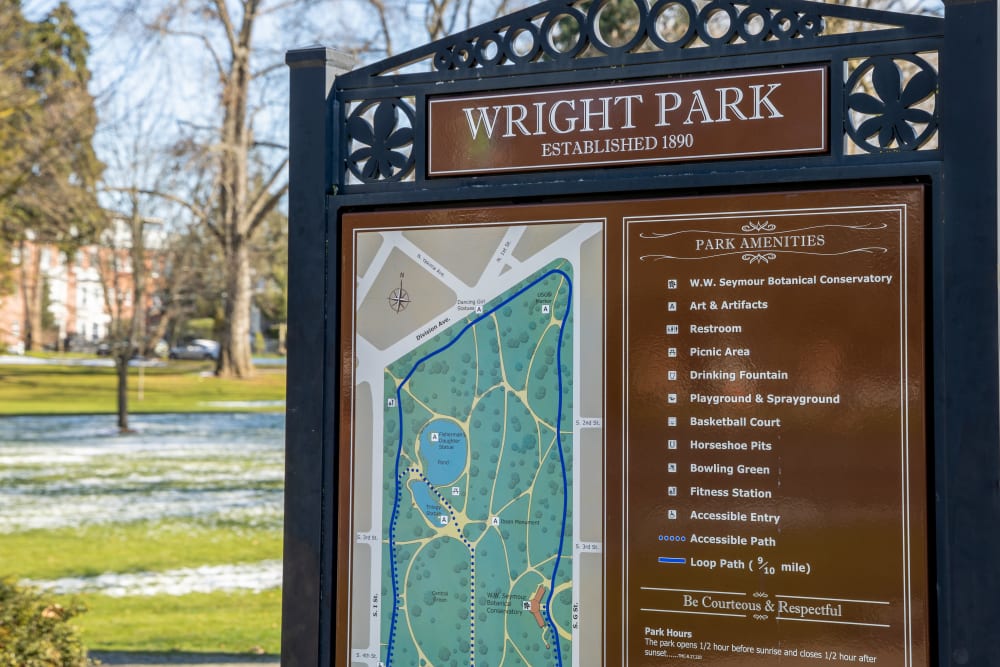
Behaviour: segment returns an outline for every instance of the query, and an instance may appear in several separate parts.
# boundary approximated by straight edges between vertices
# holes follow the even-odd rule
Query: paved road
[[[279,658],[273,655],[257,656],[242,654],[163,653],[118,652],[112,653],[108,652],[92,651],[89,656],[103,665],[119,667],[257,667],[267,666],[275,667],[280,664]]]

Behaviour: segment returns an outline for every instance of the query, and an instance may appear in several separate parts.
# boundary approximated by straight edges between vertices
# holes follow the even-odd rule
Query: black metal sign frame
[[[627,44],[608,45],[600,35],[598,1],[588,11],[575,1],[552,0],[373,65],[353,70],[351,59],[324,47],[290,51],[286,59],[291,69],[289,358],[288,363],[285,545],[282,665],[310,667],[335,663],[336,591],[347,582],[337,565],[337,447],[342,358],[338,314],[342,280],[338,228],[343,212],[484,202],[520,203],[575,198],[751,191],[779,184],[786,188],[918,183],[929,186],[927,267],[930,468],[933,656],[938,665],[1000,665],[1000,399],[998,386],[996,4],[991,0],[946,0],[944,17],[920,16],[799,0],[638,1],[639,27]],[[647,78],[821,65],[829,70],[830,150],[824,154],[434,178],[427,175],[427,105],[431,97],[556,86],[636,82]],[[687,12],[688,29],[670,42],[657,31],[657,18],[668,3]],[[551,27],[558,20],[575,21],[581,37],[569,48],[552,43]],[[860,27],[845,33],[832,30],[842,21]]]

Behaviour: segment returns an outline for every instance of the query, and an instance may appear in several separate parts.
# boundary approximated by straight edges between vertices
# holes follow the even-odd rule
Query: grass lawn
[[[237,402],[280,401],[284,399],[285,373],[283,368],[260,368],[254,378],[243,380],[220,379],[211,375],[212,364],[204,362],[172,362],[163,367],[141,369],[142,400],[138,396],[140,385],[140,369],[131,367],[129,382],[129,411],[136,413],[201,412],[239,409],[280,410],[281,406],[237,408],[212,405],[219,402]],[[114,368],[65,365],[0,365],[0,415],[75,414],[116,413],[117,381]]]
[[[280,528],[200,527],[180,520],[131,524],[94,525],[73,529],[27,531],[3,536],[4,548],[0,556],[0,572],[35,580],[95,576],[106,572],[129,573],[280,560],[282,538]],[[280,650],[280,590],[269,590],[259,593],[248,592],[114,597],[95,593],[65,596],[65,600],[84,601],[88,611],[74,620],[89,651],[128,651],[222,653],[260,653],[277,654]]]
[[[222,653],[257,653],[278,654],[280,650],[280,590],[271,590],[260,593],[216,593],[166,596],[114,598],[102,595],[83,595],[75,598],[85,603],[89,611],[73,619],[87,648],[92,651],[124,651]]]
[[[129,411],[136,414],[171,413],[164,417],[147,418],[145,431],[129,435],[94,435],[91,426],[82,446],[62,433],[37,444],[21,425],[12,427],[30,439],[0,442],[0,451],[9,458],[7,492],[15,502],[1,501],[11,513],[15,504],[29,516],[53,517],[76,503],[103,508],[106,501],[119,512],[148,506],[151,518],[129,519],[110,511],[93,522],[86,515],[77,523],[52,524],[51,528],[15,528],[0,534],[0,575],[42,582],[96,577],[105,574],[146,576],[200,568],[252,567],[280,561],[282,553],[281,498],[283,460],[280,415],[183,417],[185,413],[283,411],[285,368],[262,366],[251,380],[223,380],[213,376],[210,362],[169,362],[166,366],[142,369],[142,401],[138,397],[140,370],[130,368]],[[84,602],[89,611],[72,620],[91,651],[234,653],[280,653],[280,589],[275,588],[257,592],[253,590],[141,594],[131,591],[121,597],[97,592],[63,596]],[[117,379],[114,368],[52,363],[0,365],[0,416],[111,415],[116,412]],[[230,431],[183,430],[172,425],[215,420]],[[249,499],[226,510],[211,509],[233,497]],[[47,426],[31,425],[44,440]],[[192,509],[182,511],[178,502],[186,500]],[[261,433],[260,419],[271,425]]]
[[[2,536],[4,548],[0,552],[0,573],[23,579],[39,580],[93,576],[108,572],[128,573],[235,563],[251,563],[282,558],[282,537],[280,528],[222,527],[197,526],[185,521],[175,520],[129,524],[97,524],[74,528],[26,531]]]

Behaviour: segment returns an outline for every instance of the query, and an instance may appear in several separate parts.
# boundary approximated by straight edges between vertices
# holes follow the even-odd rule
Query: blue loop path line
[[[552,635],[552,642],[555,649],[555,667],[563,667],[558,631],[551,615],[551,609],[557,575],[565,542],[566,522],[568,511],[568,481],[565,458],[563,450],[561,429],[563,400],[562,346],[566,324],[570,313],[573,296],[573,284],[569,275],[560,269],[554,269],[547,272],[492,308],[466,324],[448,343],[419,359],[396,388],[396,404],[399,427],[395,467],[396,488],[389,530],[389,543],[392,595],[393,602],[385,665],[391,667],[393,647],[399,606],[402,601],[398,586],[395,550],[395,528],[399,512],[402,483],[400,465],[403,446],[403,432],[402,389],[422,364],[452,347],[466,333],[473,327],[551,276],[558,275],[565,279],[568,287],[567,304],[560,323],[557,347],[558,406],[555,427],[563,484],[563,503],[559,542],[550,582],[550,590],[544,606],[544,614]],[[472,606],[472,636],[474,638],[474,582],[470,602]],[[475,664],[474,641],[470,641],[470,666]],[[469,555],[474,559],[474,552]]]

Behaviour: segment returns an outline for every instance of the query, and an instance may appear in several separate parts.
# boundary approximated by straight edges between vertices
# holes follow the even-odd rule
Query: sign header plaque
[[[648,81],[641,83],[547,89],[431,99],[428,106],[428,176],[441,176],[575,168],[580,167],[820,153],[828,149],[827,68],[814,67]]]

